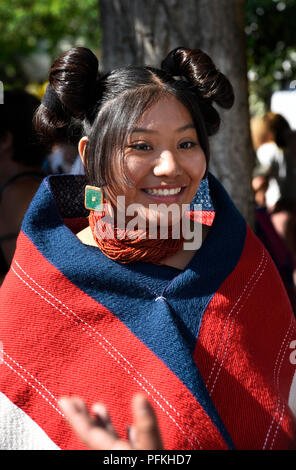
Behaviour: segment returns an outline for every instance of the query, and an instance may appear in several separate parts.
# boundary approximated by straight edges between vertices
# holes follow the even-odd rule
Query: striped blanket
[[[83,207],[84,176],[51,176],[43,181],[25,217],[12,264],[0,291],[0,339],[2,347],[0,371],[0,449],[86,449],[65,421],[57,402],[60,396],[75,395],[82,397],[88,405],[100,400],[106,404],[116,429],[122,438],[126,438],[126,427],[131,424],[130,398],[138,391],[146,393],[155,410],[166,449],[295,449],[296,376],[295,361],[296,332],[295,321],[288,299],[273,261],[235,207],[223,187],[213,176],[207,181],[196,197],[208,215],[212,211],[212,227],[205,241],[184,272],[171,267],[139,263],[121,265],[107,258],[95,247],[83,245],[74,234],[86,225],[86,213]]]

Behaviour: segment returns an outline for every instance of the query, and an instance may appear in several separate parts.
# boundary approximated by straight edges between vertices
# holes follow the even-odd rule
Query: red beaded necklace
[[[121,263],[129,263],[137,261],[148,262],[155,264],[160,264],[166,258],[178,252],[182,247],[184,242],[184,238],[174,239],[172,237],[171,229],[168,230],[168,238],[164,239],[159,238],[155,239],[150,239],[148,233],[143,230],[136,230],[132,232],[127,232],[127,230],[119,228],[110,222],[103,220],[103,214],[91,210],[89,216],[89,224],[95,241],[102,252],[108,257]],[[106,236],[102,237],[103,232]]]

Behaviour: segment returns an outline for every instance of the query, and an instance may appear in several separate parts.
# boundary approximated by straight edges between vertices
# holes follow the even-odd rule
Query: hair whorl
[[[77,47],[69,50],[60,56],[53,64],[50,70],[49,77],[49,82],[57,94],[65,108],[74,116],[78,118],[83,115],[94,100],[95,89],[98,72],[98,61],[95,55],[89,49],[81,47]]]
[[[166,59],[162,63],[162,68],[172,75],[185,77],[192,86],[197,89],[203,99],[214,101],[221,107],[228,109],[233,105],[234,99],[233,87],[223,73],[218,70],[209,56],[200,49],[190,49],[179,47],[170,52]]]
[[[169,53],[163,61],[161,65],[162,69],[174,76],[184,77],[194,92],[199,96],[201,110],[205,118],[205,122],[207,129],[209,135],[213,135],[218,131],[220,124],[220,116],[216,110],[212,105],[212,101],[221,107],[227,109],[231,108],[234,102],[234,92],[231,84],[225,75],[217,69],[210,57],[200,49],[190,49],[182,47],[178,47]]]
[[[55,141],[69,140],[74,142],[77,140],[74,135],[78,134],[77,130],[79,126],[76,120],[81,120],[91,113],[97,100],[98,90],[98,61],[95,55],[89,49],[81,47],[76,47],[65,52],[56,59],[51,68],[49,74],[49,81],[50,85],[60,101],[61,105],[58,109],[52,110],[42,104],[39,108],[35,116],[34,122],[36,130],[48,140]]]

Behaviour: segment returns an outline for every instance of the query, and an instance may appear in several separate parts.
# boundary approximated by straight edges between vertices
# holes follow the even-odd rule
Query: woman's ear
[[[81,158],[83,165],[85,165],[85,152],[88,141],[88,137],[87,136],[83,136],[85,137],[82,137],[78,144],[78,148],[79,154]]]

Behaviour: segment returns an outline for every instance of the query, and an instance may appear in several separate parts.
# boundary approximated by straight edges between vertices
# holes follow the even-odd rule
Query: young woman
[[[25,217],[13,263],[0,293],[3,358],[1,369],[2,448],[126,449],[286,449],[295,447],[294,357],[295,321],[288,299],[274,264],[262,245],[252,232],[217,179],[207,171],[210,157],[208,137],[218,131],[220,119],[214,103],[230,109],[234,98],[231,84],[203,51],[178,48],[171,52],[158,69],[147,67],[124,67],[103,75],[99,73],[97,59],[88,49],[74,48],[60,56],[51,68],[48,89],[35,118],[36,129],[52,141],[70,139],[77,142],[87,176],[51,176],[44,180]],[[97,401],[91,416],[87,409]],[[65,420],[66,415],[78,436]]]

